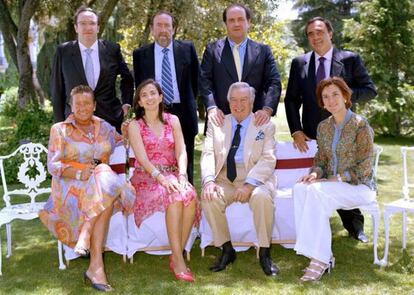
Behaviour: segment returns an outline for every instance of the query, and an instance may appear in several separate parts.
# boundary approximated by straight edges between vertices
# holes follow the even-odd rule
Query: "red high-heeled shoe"
[[[193,282],[195,281],[192,273],[190,272],[182,272],[178,273],[174,273],[176,279],[179,280],[185,281],[188,282]]]
[[[169,268],[170,270],[174,275],[177,280],[180,280],[189,282],[193,282],[195,281],[194,276],[190,269],[188,267],[186,272],[175,273],[174,268],[174,263],[172,257],[172,255],[170,255],[169,258]]]

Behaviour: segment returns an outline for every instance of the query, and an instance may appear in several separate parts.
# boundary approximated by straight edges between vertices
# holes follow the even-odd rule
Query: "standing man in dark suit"
[[[317,127],[321,121],[329,117],[330,113],[318,107],[316,97],[316,87],[320,80],[335,76],[342,77],[353,91],[351,99],[353,103],[369,100],[376,96],[375,87],[364,66],[360,57],[353,52],[336,49],[332,45],[333,28],[329,21],[321,17],[316,17],[308,21],[305,30],[309,43],[313,50],[292,60],[285,102],[286,114],[289,126],[294,142],[294,146],[302,152],[308,151],[307,140],[316,139]],[[353,210],[338,210],[344,226],[352,237],[363,242],[368,241],[363,231],[364,218],[359,209]],[[299,111],[302,106],[302,121]]]
[[[134,50],[133,55],[133,65],[136,88],[144,79],[152,78],[159,82],[163,89],[165,109],[178,117],[182,127],[188,160],[187,172],[189,181],[193,184],[194,139],[198,132],[198,123],[196,103],[196,98],[198,90],[199,64],[195,48],[192,42],[187,41],[173,40],[175,25],[173,15],[166,11],[159,11],[153,16],[151,24],[151,32],[155,40],[155,42]]]
[[[119,133],[124,116],[127,112],[132,102],[133,92],[133,78],[122,56],[119,45],[105,40],[98,40],[99,20],[97,13],[89,7],[80,7],[75,14],[74,19],[75,29],[78,35],[78,40],[66,42],[58,46],[54,58],[51,81],[51,91],[54,116],[56,122],[64,121],[71,111],[69,103],[70,93],[74,87],[82,84],[88,85],[94,90],[94,94],[96,101],[96,106],[95,115],[105,120],[115,127],[116,127]],[[119,74],[121,76],[120,87],[122,99],[122,104],[116,96],[116,79]]]
[[[265,123],[276,113],[281,91],[280,77],[270,48],[266,45],[257,43],[247,37],[248,30],[250,26],[251,14],[250,10],[245,6],[238,4],[234,4],[227,7],[223,13],[223,21],[226,27],[227,37],[211,43],[206,46],[201,65],[200,88],[200,93],[208,114],[208,120],[210,120],[216,125],[221,126],[224,121],[224,115],[231,113],[227,99],[227,95],[230,85],[238,81],[242,81],[247,83],[256,90],[256,97],[253,108],[255,119],[255,124],[260,125]]]

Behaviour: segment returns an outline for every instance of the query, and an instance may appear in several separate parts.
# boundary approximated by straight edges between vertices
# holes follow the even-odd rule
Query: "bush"
[[[1,128],[0,149],[0,155],[6,155],[12,153],[20,145],[27,142],[32,142],[41,143],[47,147],[49,135],[50,127],[52,124],[52,117],[51,113],[46,112],[42,107],[35,103],[29,103],[25,109],[19,109],[16,97],[17,97],[17,88],[11,88],[5,92],[0,103],[0,113],[2,126],[9,126]],[[7,181],[9,183],[13,183],[17,182],[17,178],[18,166],[22,159],[16,159],[4,162]]]
[[[401,95],[393,102],[380,95],[376,98],[362,105],[357,108],[358,112],[368,118],[371,125],[374,129],[377,135],[389,135],[394,136],[398,135],[407,136],[412,136],[414,133],[414,85],[404,84],[400,88],[399,86],[398,91]]]

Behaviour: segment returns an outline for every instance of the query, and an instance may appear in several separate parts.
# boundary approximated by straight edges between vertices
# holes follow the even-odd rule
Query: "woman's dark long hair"
[[[144,87],[151,84],[156,88],[159,94],[159,95],[163,95],[163,93],[160,85],[155,80],[151,79],[147,79],[140,83],[135,92],[133,106],[136,120],[142,119],[145,123],[147,123],[144,118],[145,113],[145,109],[139,105],[140,95],[141,92]],[[158,119],[163,123],[165,123],[163,118],[164,108],[164,106],[162,100],[159,104]]]

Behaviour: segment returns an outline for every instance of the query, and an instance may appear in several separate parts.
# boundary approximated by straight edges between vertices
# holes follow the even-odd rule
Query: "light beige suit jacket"
[[[276,162],[275,151],[275,127],[273,123],[269,122],[261,126],[255,126],[253,117],[245,134],[244,143],[244,152],[243,157],[245,168],[247,172],[247,177],[254,179],[262,183],[271,191],[273,196],[275,193],[276,179],[274,176],[274,171]],[[232,134],[231,113],[225,116],[224,124],[221,128],[209,122],[201,158],[200,163],[201,167],[202,183],[204,184],[205,180],[213,176],[215,179],[225,164],[231,146]]]

